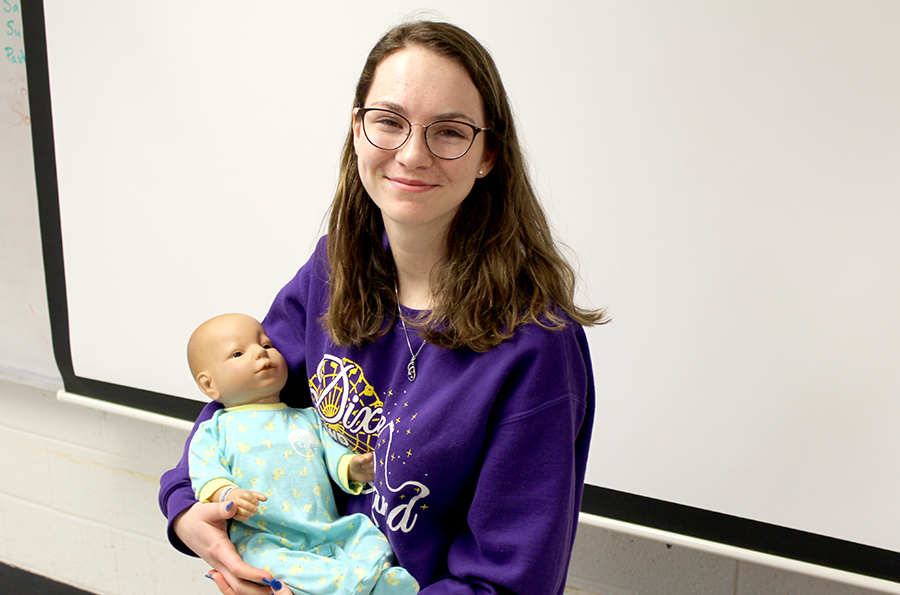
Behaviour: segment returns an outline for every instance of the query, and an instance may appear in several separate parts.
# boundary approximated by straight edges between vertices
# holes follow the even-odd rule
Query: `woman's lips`
[[[388,177],[387,179],[396,187],[408,192],[424,192],[436,187],[436,185],[427,183],[423,181],[419,180],[397,177]]]

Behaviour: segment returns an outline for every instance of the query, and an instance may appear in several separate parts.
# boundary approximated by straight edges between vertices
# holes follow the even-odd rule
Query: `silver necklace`
[[[403,328],[406,340],[411,356],[411,358],[407,367],[407,376],[409,381],[412,382],[416,379],[416,370],[415,363],[418,356],[426,342],[424,339],[417,351],[413,352],[409,338],[407,328],[400,308],[399,293],[395,287],[395,292],[397,296],[398,312]]]

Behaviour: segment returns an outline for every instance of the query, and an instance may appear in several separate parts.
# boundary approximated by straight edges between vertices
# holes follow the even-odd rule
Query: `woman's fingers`
[[[278,595],[293,595],[293,591],[287,586],[277,580],[274,579],[270,580],[264,580],[263,582],[271,587],[273,594]]]

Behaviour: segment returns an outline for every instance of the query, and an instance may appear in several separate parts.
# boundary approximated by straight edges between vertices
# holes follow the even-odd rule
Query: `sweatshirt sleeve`
[[[564,350],[552,353],[547,349],[533,358],[520,363],[518,379],[512,383],[510,396],[495,411],[466,524],[450,545],[447,560],[450,577],[436,582],[421,590],[422,595],[471,595],[475,593],[516,593],[522,595],[545,595],[563,592],[578,520],[593,419],[594,393],[586,342],[580,344],[577,338],[553,346]]]
[[[183,553],[194,556],[196,555],[185,546],[175,533],[172,524],[175,518],[182,512],[191,506],[197,501],[192,488],[189,472],[189,455],[191,442],[200,424],[211,418],[214,412],[223,407],[215,402],[210,402],[203,409],[187,439],[182,457],[176,466],[163,474],[160,480],[160,488],[158,499],[161,511],[167,517],[168,523],[167,533],[170,542],[175,548]]]

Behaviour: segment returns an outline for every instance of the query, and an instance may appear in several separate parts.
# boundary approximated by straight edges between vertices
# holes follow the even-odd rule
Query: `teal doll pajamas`
[[[339,516],[333,495],[330,478],[350,494],[359,494],[363,486],[348,480],[349,462],[353,452],[336,442],[328,435],[314,410],[289,408],[283,402],[272,405],[249,405],[217,411],[212,418],[199,427],[191,443],[189,458],[191,481],[196,497],[203,502],[222,486],[233,485],[265,494],[268,500],[259,503],[256,514],[245,522],[231,521],[228,534],[244,561],[255,567],[264,569],[293,589],[296,594],[415,594],[419,586],[405,569],[392,566],[393,555],[385,537],[366,515]]]

